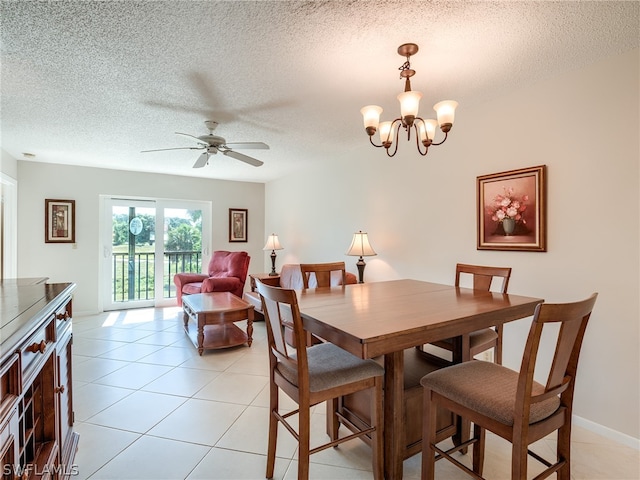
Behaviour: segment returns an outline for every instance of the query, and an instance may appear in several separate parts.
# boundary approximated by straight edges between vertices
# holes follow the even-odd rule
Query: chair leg
[[[505,328],[501,325],[495,328],[498,335],[494,349],[494,363],[502,365],[502,342],[503,328]]]
[[[474,472],[481,476],[482,476],[483,471],[485,448],[485,429],[479,425],[474,424],[474,438],[477,439],[473,446],[473,460],[472,467]]]
[[[557,438],[557,461],[564,459],[566,463],[557,473],[557,480],[570,480],[570,450],[571,424],[569,423],[558,429]]]
[[[514,434],[512,441],[512,473],[511,480],[526,480],[528,455],[527,450],[528,445],[526,443],[520,436]]]
[[[339,407],[339,399],[335,398],[327,401],[326,404],[326,431],[331,440],[334,441],[338,439],[338,434],[340,423],[337,414]]]
[[[372,467],[375,480],[384,480],[384,475],[383,448],[384,450],[383,435],[384,422],[383,413],[383,390],[382,386],[383,380],[381,376],[376,379],[372,394],[371,409],[372,426],[375,426],[375,431],[371,434],[372,460]]]
[[[432,446],[435,442],[436,430],[436,406],[432,399],[432,391],[429,389],[424,389],[423,396],[423,421],[422,444],[422,472],[421,476],[422,480],[434,480],[435,460],[435,451]]]
[[[274,473],[275,460],[276,456],[277,435],[278,431],[278,420],[274,414],[274,412],[278,412],[279,404],[278,396],[279,394],[279,388],[272,382],[270,386],[270,409],[269,422],[268,445],[267,459],[266,478],[272,478]]]
[[[299,434],[298,463],[298,480],[308,480],[309,476],[310,444],[310,420],[311,418],[309,405],[300,404],[298,417],[299,421],[298,436]]]

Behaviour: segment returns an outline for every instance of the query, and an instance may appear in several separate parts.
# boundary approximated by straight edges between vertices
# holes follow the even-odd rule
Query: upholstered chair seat
[[[308,371],[309,377],[309,388],[311,392],[316,392],[331,389],[349,383],[357,382],[373,376],[384,374],[383,367],[373,361],[364,361],[330,343],[321,343],[307,348]],[[291,364],[279,362],[277,368],[281,375],[294,385],[298,386],[298,371]],[[297,354],[293,353],[289,356],[293,360],[297,359]]]
[[[421,380],[421,384],[442,395],[464,406],[506,425],[513,425],[514,421],[515,407],[514,399],[516,395],[520,373],[497,364],[479,361],[470,361],[443,369],[437,370],[427,375]],[[554,413],[560,405],[560,400],[557,395],[541,402],[532,404],[528,423],[535,423],[548,417]],[[532,385],[532,396],[544,393],[545,387],[539,383],[534,381]]]

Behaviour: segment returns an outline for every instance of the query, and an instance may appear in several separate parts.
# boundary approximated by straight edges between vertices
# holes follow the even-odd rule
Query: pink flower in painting
[[[506,215],[511,218],[516,218],[518,215],[518,209],[512,206],[509,206],[506,211]]]
[[[526,202],[529,202],[529,196],[525,195],[518,197],[513,187],[504,187],[504,193],[496,195],[493,200],[493,207],[489,206],[487,209],[487,213],[493,221],[500,222],[507,218],[516,220],[517,222],[526,223],[526,221],[522,214],[527,208]]]

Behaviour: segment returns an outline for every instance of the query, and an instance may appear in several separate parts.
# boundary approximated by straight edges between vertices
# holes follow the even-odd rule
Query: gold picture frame
[[[505,250],[545,252],[547,248],[546,233],[546,165],[532,167],[486,175],[477,177],[477,250]]]
[[[75,200],[45,199],[45,243],[75,243]]]

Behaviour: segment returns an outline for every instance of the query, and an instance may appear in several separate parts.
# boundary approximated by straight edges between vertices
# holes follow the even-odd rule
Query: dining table
[[[402,479],[405,454],[403,385],[405,349],[449,338],[455,338],[456,350],[453,355],[454,363],[471,360],[462,352],[468,352],[469,332],[499,325],[533,315],[536,307],[543,299],[510,294],[506,294],[411,279],[401,279],[343,286],[325,287],[298,291],[298,302],[305,330],[348,351],[359,358],[368,359],[384,356],[384,453],[385,479]]]

